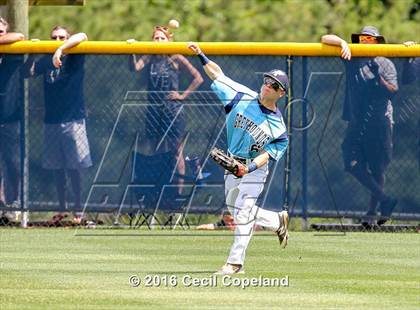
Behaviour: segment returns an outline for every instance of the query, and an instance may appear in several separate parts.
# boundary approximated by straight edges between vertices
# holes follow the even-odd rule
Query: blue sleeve
[[[238,83],[232,80],[226,76],[222,75],[212,82],[211,87],[213,91],[214,91],[225,107],[236,97],[238,93],[242,93],[248,95],[252,97],[256,97],[258,93],[256,93],[245,86]]]
[[[212,82],[211,86],[212,90],[216,93],[217,96],[221,101],[224,106],[228,105],[233,99],[236,95],[238,92],[232,86],[235,82],[225,76],[222,76]]]
[[[287,148],[288,144],[288,137],[286,132],[285,132],[278,138],[272,141],[264,147],[264,150],[268,152],[271,158],[277,161],[278,160],[283,156]]]

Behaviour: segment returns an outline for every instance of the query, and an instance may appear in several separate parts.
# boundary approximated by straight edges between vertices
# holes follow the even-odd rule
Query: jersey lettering
[[[251,120],[244,116],[238,113],[237,113],[235,118],[234,127],[235,128],[240,128],[249,133],[249,135],[253,138],[256,143],[251,147],[251,150],[261,150],[264,146],[270,139],[270,136],[263,131],[258,125]]]

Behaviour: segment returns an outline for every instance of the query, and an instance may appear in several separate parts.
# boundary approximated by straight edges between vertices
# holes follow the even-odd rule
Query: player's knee
[[[234,219],[236,224],[241,225],[247,224],[250,220],[249,215],[249,211],[248,213],[243,210],[237,210],[237,212],[235,214]]]
[[[255,203],[255,200],[250,198],[246,198],[241,201],[241,205],[235,205],[237,212],[233,213],[235,214],[235,222],[238,224],[248,224],[249,222],[254,220],[254,217],[252,213],[252,210]],[[238,198],[237,201],[238,203]]]
[[[236,201],[238,197],[239,193],[239,189],[236,187],[231,189],[227,192],[225,201],[228,208],[235,208],[236,204]]]

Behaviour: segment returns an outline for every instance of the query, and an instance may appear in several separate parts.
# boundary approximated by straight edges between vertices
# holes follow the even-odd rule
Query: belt
[[[248,159],[235,156],[232,155],[233,158],[238,161],[245,165],[250,164],[252,161],[252,159]]]
[[[245,165],[250,164],[253,160],[254,159],[249,159],[233,155],[232,153],[228,151],[228,153],[231,157]]]

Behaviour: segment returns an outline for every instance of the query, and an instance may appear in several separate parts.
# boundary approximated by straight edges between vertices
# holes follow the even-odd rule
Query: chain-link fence
[[[92,225],[100,223],[137,226],[155,224],[160,226],[178,224],[185,226],[200,224],[207,214],[219,216],[225,211],[223,171],[207,157],[214,145],[226,150],[225,111],[210,87],[210,82],[197,58],[186,58],[204,79],[203,83],[185,99],[168,99],[176,87],[181,95],[194,78],[190,71],[180,66],[170,72],[161,72],[152,66],[136,71],[132,55],[71,55],[66,57],[73,60],[60,71],[50,67],[51,55],[31,55],[23,65],[22,56],[2,55],[2,116],[0,150],[2,158],[1,173],[2,177],[1,204],[3,223],[22,221],[22,214],[13,211],[29,211],[29,225],[60,225],[64,222]],[[272,210],[281,210],[285,205],[293,216],[307,218],[316,217],[363,218],[368,211],[374,217],[376,212],[392,211],[392,218],[406,221],[420,219],[419,168],[419,76],[412,82],[404,76],[408,58],[356,58],[347,63],[336,57],[237,56],[212,56],[227,76],[256,91],[260,89],[264,72],[277,68],[288,72],[291,84],[287,97],[281,99],[278,105],[289,128],[289,150],[281,161],[272,164],[270,175],[259,205]],[[169,80],[180,84],[167,88],[150,84],[165,83]],[[61,78],[66,84],[55,88]]]

